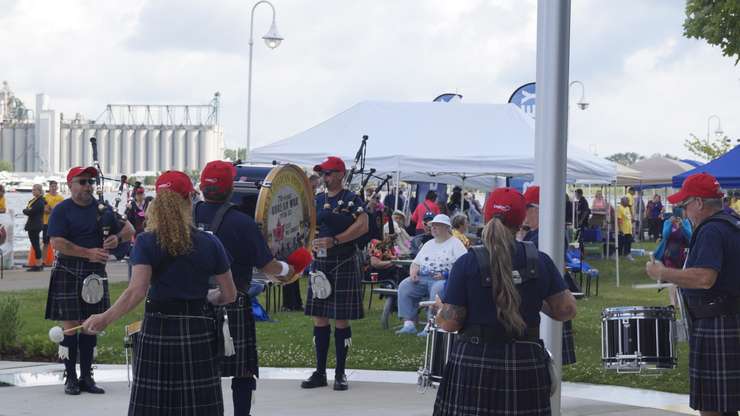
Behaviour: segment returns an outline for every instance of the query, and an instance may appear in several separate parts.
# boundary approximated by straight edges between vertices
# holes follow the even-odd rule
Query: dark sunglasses
[[[319,173],[323,176],[327,176],[339,171],[333,170],[324,170]]]
[[[92,186],[96,184],[96,180],[92,178],[88,179],[82,179],[75,181],[77,183],[82,186],[88,185],[88,184]]]

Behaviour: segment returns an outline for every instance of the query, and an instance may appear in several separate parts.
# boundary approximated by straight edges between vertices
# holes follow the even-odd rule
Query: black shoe
[[[79,381],[79,390],[82,391],[94,394],[104,394],[105,390],[97,386],[91,375],[87,377],[81,377]]]
[[[343,391],[348,390],[348,382],[345,374],[336,374],[333,389],[336,391]]]
[[[30,272],[36,272],[43,271],[43,267],[39,266],[31,266],[25,271]]]
[[[326,375],[316,371],[307,379],[301,382],[301,388],[307,389],[320,387],[324,387],[328,385]]]
[[[72,395],[79,395],[81,391],[80,388],[79,382],[78,382],[77,378],[75,378],[67,377],[64,390],[65,394]]]

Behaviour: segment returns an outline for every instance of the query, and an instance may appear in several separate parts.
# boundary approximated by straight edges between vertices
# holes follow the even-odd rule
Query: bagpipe
[[[105,177],[102,170],[99,160],[98,155],[97,141],[95,137],[91,137],[90,142],[92,150],[93,164],[97,172],[96,177],[96,186],[98,217],[98,224],[104,241],[111,235],[111,231],[126,220],[118,211],[124,190],[127,185],[127,175],[122,175],[119,180]],[[113,181],[118,181],[119,185],[115,200],[115,207],[105,200],[104,193],[104,183],[105,179]],[[131,241],[121,241],[118,246],[110,251],[118,260],[123,259],[129,253],[131,246]]]

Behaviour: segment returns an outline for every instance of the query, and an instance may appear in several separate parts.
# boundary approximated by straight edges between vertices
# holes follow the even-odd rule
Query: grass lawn
[[[564,380],[571,381],[628,386],[680,393],[688,393],[687,346],[684,342],[678,344],[679,364],[677,369],[655,376],[617,374],[603,370],[601,366],[601,310],[614,306],[663,306],[669,304],[667,291],[631,289],[633,283],[650,283],[644,272],[646,256],[632,263],[621,261],[621,288],[616,287],[614,262],[589,258],[589,263],[600,270],[601,277],[599,297],[593,296],[578,301],[578,317],[574,320],[577,363],[564,368]],[[424,339],[411,336],[396,337],[393,330],[381,330],[379,320],[383,302],[374,298],[372,310],[368,311],[365,319],[352,322],[353,344],[347,364],[348,368],[415,371],[422,364],[424,350]],[[257,327],[260,365],[276,367],[310,367],[314,366],[311,320],[300,312],[271,314],[274,322],[258,322]],[[53,357],[57,347],[48,340],[47,332],[54,323],[43,319],[46,300],[46,290],[28,290],[10,294],[2,293],[0,297],[15,296],[21,301],[23,324],[21,332],[21,344],[29,358],[42,356]],[[124,363],[124,357],[122,348],[123,326],[141,318],[143,307],[141,306],[108,328],[105,335],[100,337],[98,363]],[[113,300],[124,290],[124,284],[111,285]],[[333,346],[330,350],[329,367],[333,366]],[[652,244],[636,247],[653,248]],[[302,293],[305,300],[305,279]]]

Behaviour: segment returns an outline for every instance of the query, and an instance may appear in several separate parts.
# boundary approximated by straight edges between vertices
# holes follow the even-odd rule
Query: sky
[[[252,105],[252,148],[299,133],[364,100],[429,101],[443,92],[458,92],[467,103],[504,103],[518,86],[535,80],[536,48],[536,0],[274,0],[278,28],[285,41],[272,51],[259,39],[268,31],[272,17],[269,6],[262,4],[255,10]],[[68,115],[80,113],[93,120],[111,103],[162,104],[207,104],[218,90],[222,97],[221,119],[227,147],[246,147],[248,44],[252,1],[236,0],[46,0],[0,0],[0,79],[7,80],[17,95],[32,109],[36,92],[49,94],[51,107]],[[571,15],[570,79],[582,81],[590,107],[583,112],[575,106],[581,93],[578,87],[571,88],[569,141],[601,156],[633,151],[645,155],[664,153],[691,158],[683,143],[690,133],[705,137],[708,117],[718,115],[725,135],[740,139],[740,124],[736,105],[740,100],[740,67],[702,40],[683,38],[684,3],[679,0],[573,0]],[[711,131],[717,130],[717,119],[711,119]]]

